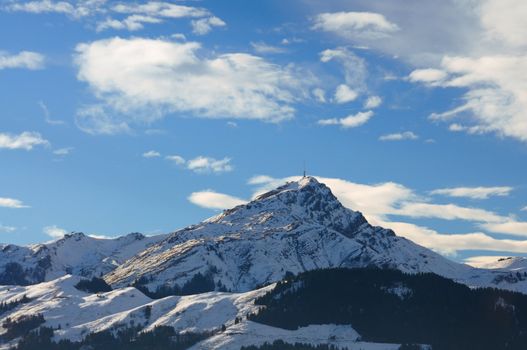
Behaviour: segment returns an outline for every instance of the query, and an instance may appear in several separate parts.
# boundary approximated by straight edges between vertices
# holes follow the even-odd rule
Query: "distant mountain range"
[[[367,350],[368,346],[351,326],[335,321],[325,326],[308,324],[297,330],[287,330],[247,320],[247,314],[256,314],[258,309],[253,300],[272,290],[274,283],[305,272],[333,268],[355,269],[360,268],[395,270],[410,274],[433,273],[470,287],[490,287],[527,294],[527,261],[520,258],[500,261],[489,269],[477,268],[451,261],[436,253],[397,235],[392,230],[371,226],[361,213],[345,208],[331,192],[329,188],[312,177],[305,177],[261,195],[251,202],[228,210],[203,222],[169,234],[148,237],[135,233],[115,239],[102,239],[74,233],[53,242],[25,247],[6,245],[0,246],[0,285],[0,301],[7,307],[0,316],[4,323],[8,317],[13,320],[28,314],[42,314],[45,321],[40,326],[55,328],[54,339],[80,340],[89,333],[113,330],[140,325],[143,331],[153,331],[156,326],[169,326],[180,332],[217,332],[193,346],[197,348],[224,348],[233,349],[279,339],[298,342],[303,339],[310,344],[326,344],[329,338],[342,339],[335,345],[352,347],[358,344]],[[81,280],[96,277],[113,288],[111,292],[91,294],[74,286]],[[374,344],[376,349],[398,349],[398,344]],[[17,338],[3,340],[6,347],[13,346]],[[30,299],[22,303],[23,295]]]

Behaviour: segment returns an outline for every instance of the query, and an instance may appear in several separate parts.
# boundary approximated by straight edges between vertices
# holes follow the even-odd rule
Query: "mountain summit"
[[[118,267],[103,278],[115,288],[139,283],[151,292],[168,288],[182,288],[197,276],[208,278],[211,286],[234,291],[248,291],[259,285],[281,280],[287,272],[295,273],[316,269],[334,267],[361,267],[372,266],[398,269],[408,273],[433,272],[460,280],[477,269],[453,262],[404,238],[395,235],[392,230],[371,226],[361,213],[345,208],[332,193],[329,188],[312,177],[304,177],[256,197],[253,201],[228,210],[199,224],[191,226],[175,232]]]

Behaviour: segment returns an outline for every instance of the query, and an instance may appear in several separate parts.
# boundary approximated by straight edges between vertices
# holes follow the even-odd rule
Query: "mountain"
[[[109,272],[122,263],[136,254],[163,239],[164,235],[147,237],[139,233],[133,233],[114,239],[96,238],[80,233],[66,234],[63,238],[44,244],[39,244],[23,247],[9,244],[0,246],[0,284],[5,285],[12,284],[25,285],[49,281],[68,274],[72,274],[87,277],[99,276]]]
[[[440,344],[436,335],[448,332],[449,324],[458,328],[478,326],[470,329],[473,335],[482,332],[487,336],[500,332],[493,339],[500,349],[517,342],[523,350],[527,308],[527,273],[523,259],[502,260],[497,268],[483,269],[453,262],[386,229],[370,225],[361,213],[344,207],[324,184],[311,177],[305,177],[261,195],[249,203],[235,207],[205,221],[169,234],[150,237],[133,234],[114,239],[101,239],[75,233],[49,243],[24,247],[5,245],[0,247],[0,350],[10,349],[23,337],[20,350],[47,349],[153,349],[148,344],[170,344],[163,348],[182,349],[193,344],[192,349],[233,349],[282,340],[290,344],[332,345],[352,349],[397,349],[406,341]],[[112,291],[92,293],[78,285],[105,284],[99,278],[87,283],[84,278],[101,277],[113,287]],[[458,335],[466,349],[471,340],[458,331],[450,336]],[[362,317],[368,307],[373,318]],[[474,289],[465,287],[491,287],[499,289]],[[400,349],[416,349],[412,344]],[[496,320],[499,328],[490,329]],[[423,332],[411,331],[423,326]]]
[[[345,208],[332,193],[329,188],[312,177],[305,177],[297,181],[288,183],[276,189],[261,195],[249,203],[235,207],[203,222],[175,232],[133,257],[104,276],[105,280],[114,287],[139,285],[146,291],[166,290],[168,295],[172,289],[177,294],[197,276],[209,278],[209,289],[244,291],[282,279],[288,272],[293,274],[316,269],[335,267],[367,267],[372,266],[396,269],[408,273],[431,272],[474,286],[490,286],[527,292],[527,275],[512,275],[507,271],[478,269],[451,261],[434,252],[397,235],[393,231],[370,225],[361,213]]]

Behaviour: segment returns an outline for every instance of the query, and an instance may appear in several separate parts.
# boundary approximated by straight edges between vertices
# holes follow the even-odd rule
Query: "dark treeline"
[[[32,330],[36,328],[45,322],[44,318],[42,314],[35,315],[24,315],[14,320],[8,317],[2,324],[2,327],[7,331],[1,335],[1,341],[9,341],[25,335]]]
[[[151,291],[144,285],[148,283],[146,278],[141,278],[132,285],[138,289],[146,295],[153,299],[157,299],[172,295],[190,295],[208,292],[216,290],[221,291],[228,291],[220,284],[216,284],[213,278],[213,274],[209,272],[205,274],[199,273],[196,274],[182,286],[177,285],[171,286],[163,285],[158,287],[155,291]]]
[[[25,295],[21,298],[10,302],[4,302],[0,303],[0,315],[15,308],[19,305],[23,304],[28,303],[32,300]]]
[[[201,333],[186,333],[182,334],[175,332],[174,328],[166,326],[159,326],[148,332],[140,332],[141,328],[135,327],[127,328],[112,332],[110,330],[87,335],[82,341],[77,342],[73,342],[69,340],[62,340],[58,342],[53,342],[52,339],[54,333],[53,328],[43,327],[28,333],[20,340],[18,344],[13,350],[78,350],[82,349],[99,350],[178,350],[187,349],[198,342],[211,336],[213,333],[209,332]]]
[[[89,293],[100,293],[112,291],[112,290],[111,286],[106,283],[103,279],[95,277],[94,276],[91,280],[85,279],[80,280],[75,286],[76,289]]]
[[[527,350],[527,295],[489,288],[473,289],[433,274],[408,275],[396,270],[365,269],[330,269],[307,272],[280,283],[270,292],[255,301],[263,306],[258,313],[248,316],[251,320],[278,327],[292,329],[313,324],[349,324],[361,334],[363,340],[374,342],[431,344],[434,350],[475,349],[485,350],[516,349]]]
[[[323,344],[315,345],[302,343],[298,343],[290,344],[285,342],[281,340],[277,340],[272,343],[267,343],[267,342],[262,345],[258,346],[253,345],[249,346],[242,346],[240,350],[348,350],[348,347],[339,347],[332,345]],[[419,345],[407,344],[399,346],[399,350],[420,350],[423,348]]]
[[[240,350],[348,350],[348,348],[343,347],[343,348],[330,345],[315,345],[300,343],[289,344],[281,340],[277,340],[272,343],[267,343],[267,342],[262,345],[258,346],[253,345],[249,346],[242,346]]]

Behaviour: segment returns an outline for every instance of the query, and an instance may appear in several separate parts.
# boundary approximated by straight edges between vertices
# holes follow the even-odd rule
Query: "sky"
[[[260,1],[128,1],[92,0],[64,1],[42,0],[28,1],[2,0],[0,8],[0,242],[26,245],[55,239],[73,230],[109,238],[137,231],[148,235],[170,232],[220,213],[224,209],[249,201],[259,193],[300,176],[304,170],[328,185],[345,206],[362,212],[371,223],[395,229],[396,233],[458,261],[483,257],[527,256],[527,35],[527,3],[520,0],[456,0],[324,1],[320,0]]]

